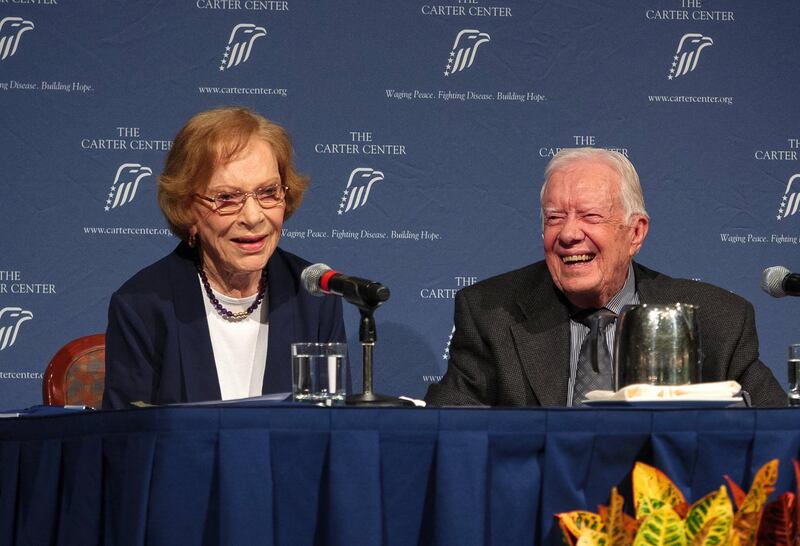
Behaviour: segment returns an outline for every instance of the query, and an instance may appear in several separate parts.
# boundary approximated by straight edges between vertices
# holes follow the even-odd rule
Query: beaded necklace
[[[207,277],[199,260],[198,259],[196,266],[204,288],[207,295],[212,305],[219,314],[225,319],[231,321],[240,321],[248,317],[259,306],[263,299],[266,285],[266,268],[262,272],[259,282],[258,294],[255,300],[246,310],[235,313],[225,308],[216,297],[213,292]]]

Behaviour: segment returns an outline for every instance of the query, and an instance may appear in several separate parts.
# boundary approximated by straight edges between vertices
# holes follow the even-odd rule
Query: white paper
[[[639,384],[629,385],[616,392],[599,390],[588,392],[585,399],[593,401],[599,400],[636,401],[650,401],[683,400],[690,401],[713,400],[728,400],[737,396],[741,390],[740,384],[735,381],[722,381],[716,382],[669,386],[660,386],[645,384]]]

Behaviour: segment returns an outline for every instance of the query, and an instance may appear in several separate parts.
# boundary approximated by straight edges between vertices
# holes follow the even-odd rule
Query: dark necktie
[[[573,316],[574,320],[588,327],[590,331],[582,343],[579,355],[573,397],[573,406],[578,405],[582,402],[588,392],[595,390],[613,390],[613,381],[610,350],[606,342],[605,331],[606,327],[616,319],[616,314],[605,308],[585,311]]]

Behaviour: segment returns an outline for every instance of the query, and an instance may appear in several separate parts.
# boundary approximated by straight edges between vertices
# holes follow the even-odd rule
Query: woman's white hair
[[[553,173],[563,169],[574,163],[585,161],[598,161],[604,163],[616,171],[620,177],[620,197],[625,214],[625,223],[629,222],[633,215],[641,215],[650,218],[645,209],[644,200],[639,177],[632,163],[622,154],[615,151],[597,148],[585,147],[583,148],[563,148],[553,157],[545,168],[544,179],[540,194],[540,203],[541,203],[548,184]],[[544,221],[544,210],[540,208],[543,223]]]

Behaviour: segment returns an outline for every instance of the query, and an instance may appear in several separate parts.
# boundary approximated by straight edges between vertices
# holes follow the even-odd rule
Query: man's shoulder
[[[544,283],[553,284],[544,260],[520,268],[487,278],[463,289],[459,293],[468,298],[472,298],[489,296],[494,298],[511,299],[517,299],[521,292],[529,293],[533,287],[537,287]]]
[[[746,299],[730,291],[715,285],[698,280],[678,278],[674,278],[638,264],[634,264],[637,278],[637,288],[646,300],[653,295],[660,299],[667,297],[671,298],[675,303],[688,303],[705,306],[713,305],[724,308],[732,306],[749,305]]]

